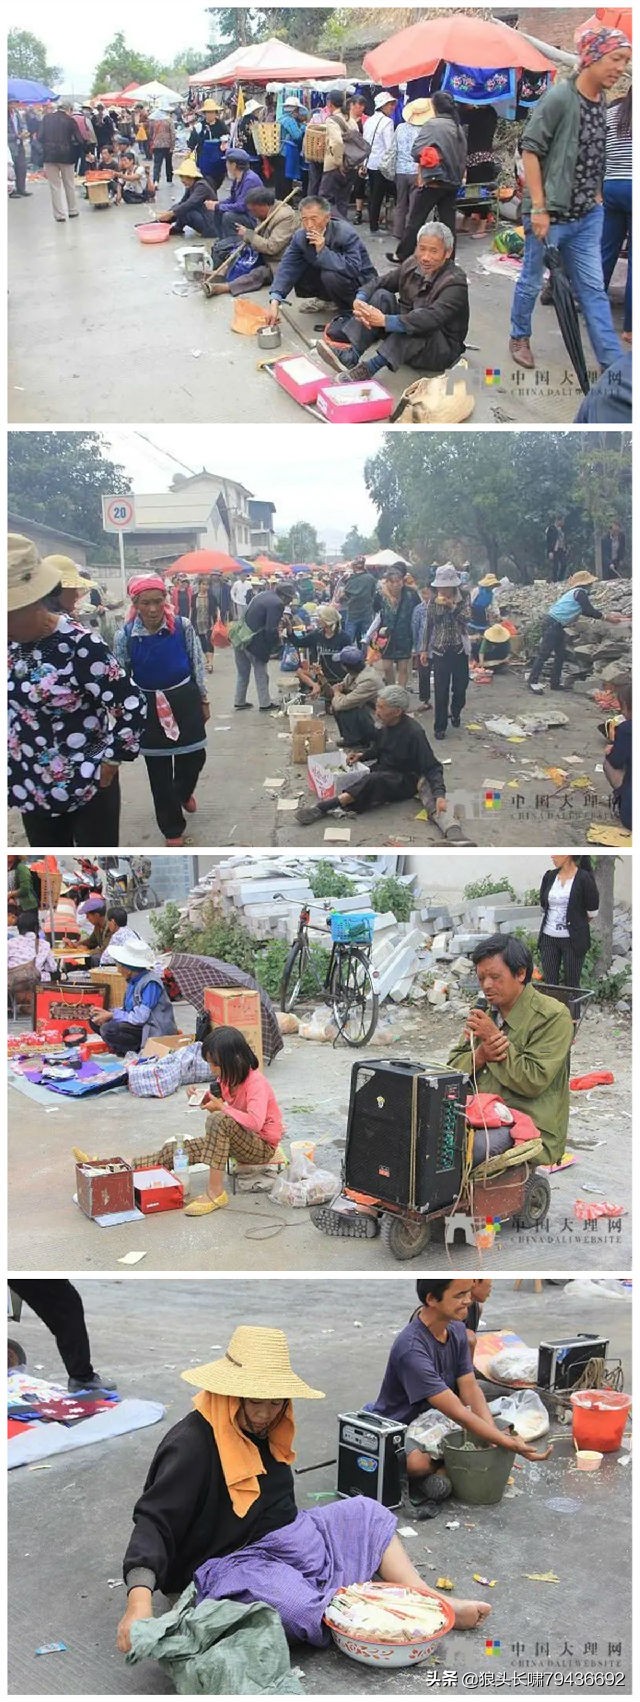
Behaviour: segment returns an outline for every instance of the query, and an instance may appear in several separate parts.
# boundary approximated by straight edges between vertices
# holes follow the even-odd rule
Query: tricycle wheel
[[[382,1220],[381,1233],[383,1241],[397,1261],[408,1261],[420,1255],[431,1239],[431,1223],[426,1219],[414,1220],[400,1217],[390,1213],[385,1213]]]
[[[533,1228],[543,1223],[548,1215],[551,1197],[551,1190],[547,1177],[538,1171],[530,1173],[525,1184],[523,1204],[516,1220],[519,1227],[527,1229]]]

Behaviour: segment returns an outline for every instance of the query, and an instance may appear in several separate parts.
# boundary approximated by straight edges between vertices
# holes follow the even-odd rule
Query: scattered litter
[[[225,725],[223,726],[215,726],[213,730],[217,733],[225,733],[231,731],[230,725]]]
[[[589,1203],[581,1199],[577,1199],[574,1203],[574,1215],[579,1221],[591,1222],[603,1219],[614,1219],[626,1215],[626,1208],[622,1205],[618,1205],[606,1201]]]
[[[397,1533],[400,1537],[407,1538],[416,1537],[419,1533],[410,1525],[401,1526],[397,1526]]]
[[[528,1580],[554,1584],[559,1584],[561,1579],[552,1571],[540,1574],[523,1574]]]
[[[202,349],[196,349],[191,351],[192,357],[195,358],[200,358],[202,354]]]
[[[333,1500],[336,1494],[332,1491],[325,1491],[321,1492],[307,1492],[304,1499],[317,1502],[325,1500]]]
[[[617,1462],[619,1466],[626,1467],[630,1465],[631,1461],[631,1454],[623,1455],[619,1457]]]
[[[146,1251],[131,1251],[120,1257],[117,1262],[129,1265],[133,1265],[138,1263],[146,1257]]]
[[[284,778],[274,777],[268,777],[263,782],[264,789],[279,790],[284,786],[285,782]]]
[[[584,1075],[571,1078],[569,1084],[571,1091],[586,1091],[597,1086],[614,1084],[615,1078],[612,1072],[604,1070],[595,1070]]]
[[[51,1463],[44,1461],[37,1461],[27,1466],[27,1470],[30,1471],[46,1470],[51,1469]]]
[[[454,1581],[447,1577],[441,1577],[436,1580],[436,1589],[438,1589],[449,1592],[454,1590]]]
[[[108,1589],[113,1589],[119,1587],[123,1587],[124,1583],[124,1580],[120,1578],[114,1579],[107,1579]]]
[[[490,1580],[482,1575],[478,1574],[473,1574],[473,1581],[485,1587],[494,1588],[497,1582],[497,1579]]]
[[[446,1522],[446,1529],[454,1530],[460,1527],[460,1520],[452,1520]]]
[[[349,828],[327,827],[324,833],[324,841],[330,843],[349,843],[351,838],[351,831]]]
[[[353,1327],[359,1329],[363,1327],[361,1321],[355,1320],[353,1322]]]
[[[34,1367],[36,1371],[42,1371],[44,1368],[43,1364],[40,1364],[36,1363]]]
[[[67,1646],[64,1642],[60,1641],[43,1645],[36,1648],[35,1653],[37,1656],[50,1654],[56,1652],[67,1652]]]
[[[298,799],[288,799],[278,798],[277,805],[278,811],[291,813],[297,810],[298,804]]]

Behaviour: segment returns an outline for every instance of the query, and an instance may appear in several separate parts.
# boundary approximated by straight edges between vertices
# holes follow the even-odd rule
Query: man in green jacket
[[[479,1092],[496,1092],[510,1108],[528,1113],[539,1130],[544,1145],[544,1163],[557,1164],[565,1150],[569,1115],[569,1057],[573,1034],[573,1020],[564,1003],[537,992],[532,984],[533,958],[528,947],[514,936],[497,934],[478,945],[471,954],[477,972],[479,983],[490,1009],[473,1008],[469,1013],[462,1040],[450,1053],[448,1063],[471,1074]]]
[[[606,90],[612,89],[627,67],[631,52],[628,40],[620,30],[597,26],[594,18],[578,35],[579,69],[571,78],[554,84],[539,101],[528,122],[522,140],[525,186],[523,209],[526,236],[523,268],[513,296],[509,350],[515,363],[532,370],[536,364],[530,341],[532,315],[543,278],[546,244],[558,249],[584,318],[596,358],[603,370],[622,359],[622,346],[615,331],[602,271],[603,187],[606,156]]]

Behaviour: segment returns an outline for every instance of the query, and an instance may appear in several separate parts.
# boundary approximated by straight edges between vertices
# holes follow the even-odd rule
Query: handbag
[[[280,668],[282,672],[289,673],[295,673],[300,665],[300,657],[298,651],[294,645],[288,643],[284,645],[280,662]]]
[[[382,158],[378,169],[387,180],[394,182],[395,181],[397,166],[397,144],[395,132],[389,147]]]
[[[243,648],[253,639],[255,635],[252,629],[248,625],[244,617],[231,622],[228,628],[228,635],[230,643],[236,649]]]
[[[229,647],[230,642],[228,632],[228,628],[220,616],[212,625],[211,632],[211,642],[215,648],[222,648]]]
[[[241,251],[233,261],[226,274],[227,282],[246,276],[264,262],[262,256],[248,244],[243,247]]]

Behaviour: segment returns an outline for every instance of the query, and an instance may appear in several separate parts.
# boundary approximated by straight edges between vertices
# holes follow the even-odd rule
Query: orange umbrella
[[[291,576],[293,571],[290,565],[275,561],[262,555],[254,559],[252,565],[256,573],[261,577],[267,577],[276,574]]]
[[[238,575],[238,561],[223,552],[207,550],[199,550],[186,553],[173,563],[169,570],[171,574],[183,573],[193,577],[214,573]]]
[[[632,37],[632,8],[596,8],[595,17],[602,26],[620,29],[631,43]]]
[[[396,85],[432,72],[440,61],[483,69],[514,68],[538,72],[554,70],[555,66],[517,31],[497,21],[489,22],[467,14],[453,12],[437,18],[420,22],[395,34],[364,57],[363,66],[370,78],[377,83]]]

